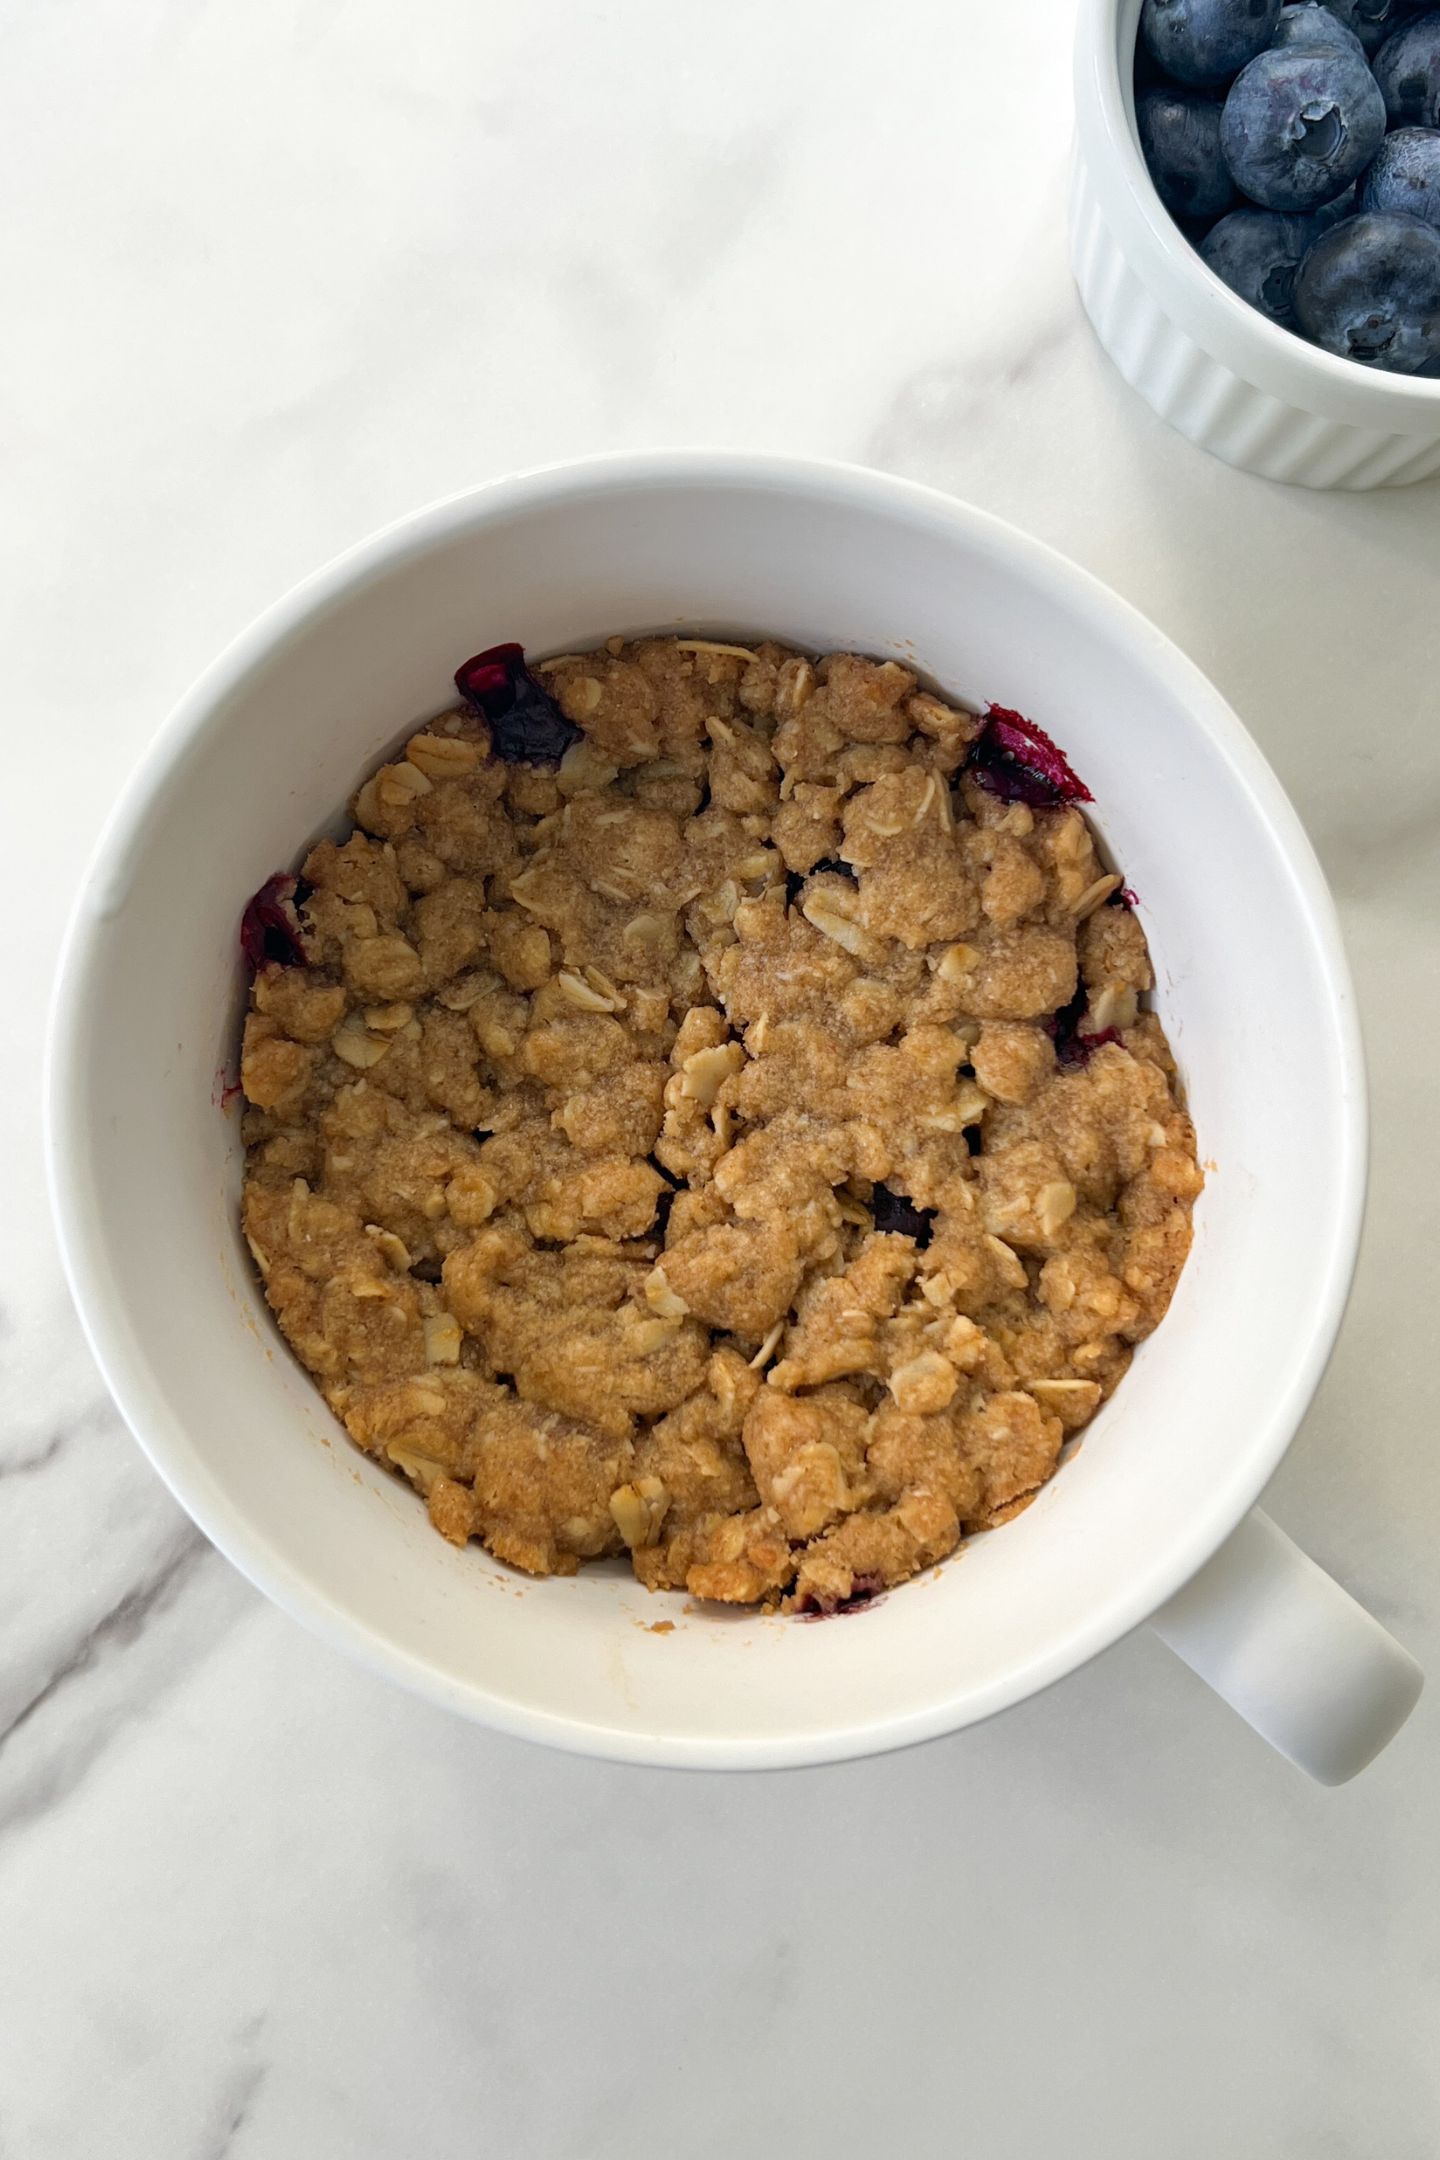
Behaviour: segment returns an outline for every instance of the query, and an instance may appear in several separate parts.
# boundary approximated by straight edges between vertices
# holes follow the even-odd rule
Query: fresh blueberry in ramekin
[[[1267,45],[1276,27],[1282,0],[1144,0],[1141,22],[1141,39],[1163,71],[1178,81],[1200,86],[1223,83]]]
[[[1218,101],[1202,92],[1159,84],[1143,92],[1136,103],[1137,124],[1141,145],[1158,193],[1172,215],[1182,218],[1213,218],[1226,211],[1234,200],[1235,189],[1221,149],[1221,108]]]
[[[1332,6],[1320,4],[1320,0],[1298,0],[1298,4],[1284,6],[1271,42],[1271,50],[1295,47],[1310,50],[1333,50],[1348,51],[1365,60],[1364,47],[1354,29],[1337,14]]]
[[[1288,328],[1294,323],[1294,285],[1301,261],[1315,237],[1312,220],[1254,208],[1240,208],[1221,218],[1200,243],[1201,258],[1234,292],[1272,320]]]
[[[1360,195],[1360,207],[1417,216],[1440,230],[1440,129],[1402,128],[1389,134],[1365,176]]]
[[[1371,64],[1385,102],[1389,124],[1394,129],[1409,126],[1440,127],[1440,7],[1415,17],[1396,30],[1379,49]]]
[[[1367,52],[1373,54],[1399,26],[1418,11],[1424,0],[1351,0],[1351,11],[1349,17]]]
[[[1323,349],[1376,369],[1412,374],[1440,363],[1440,232],[1413,217],[1367,210],[1323,233],[1305,255],[1295,282],[1295,312],[1303,330]]]
[[[1359,176],[1374,156],[1385,134],[1385,105],[1373,75],[1360,58],[1345,51],[1285,49],[1265,52],[1250,62],[1233,83],[1221,112],[1221,141],[1226,160],[1237,186],[1263,208],[1301,214],[1319,207]]]

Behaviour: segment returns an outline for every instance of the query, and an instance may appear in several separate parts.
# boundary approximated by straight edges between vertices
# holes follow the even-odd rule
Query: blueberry
[[[1350,29],[1363,41],[1358,14],[1358,0],[1319,0],[1345,27]],[[1308,0],[1285,0],[1285,7],[1295,4],[1308,4]],[[1410,0],[1410,4],[1418,4],[1418,0]]]
[[[1379,369],[1414,375],[1440,359],[1440,233],[1415,218],[1381,211],[1364,211],[1323,233],[1306,255],[1295,284],[1296,313],[1302,329],[1325,350]]]
[[[1282,0],[1144,0],[1140,34],[1150,53],[1170,76],[1191,85],[1219,85],[1265,47],[1276,27]]]
[[[1396,30],[1381,46],[1373,61],[1374,74],[1382,92],[1391,128],[1419,126],[1440,127],[1440,7],[1417,16]]]
[[[1241,298],[1280,325],[1289,328],[1294,322],[1293,294],[1296,275],[1305,253],[1315,236],[1311,220],[1243,207],[1220,220],[1201,243],[1199,251],[1206,264]]]
[[[1009,802],[1022,802],[1031,807],[1056,807],[1072,801],[1092,802],[1094,797],[1069,764],[1065,755],[1040,726],[1015,710],[990,703],[983,728],[972,745],[964,769],[968,777],[985,790]]]
[[[1352,0],[1348,18],[1368,53],[1374,54],[1401,23],[1414,14],[1423,0]]]
[[[582,731],[567,719],[556,702],[529,671],[521,645],[509,643],[492,647],[462,663],[454,678],[459,693],[482,713],[490,725],[493,751],[503,761],[550,765],[558,763],[567,749],[580,740]]]
[[[1134,88],[1137,96],[1145,89],[1154,84],[1168,80],[1143,41],[1137,37],[1134,62]]]
[[[1054,1044],[1058,1064],[1064,1070],[1083,1068],[1097,1049],[1121,1040],[1119,1030],[1112,1026],[1092,1035],[1080,1032],[1080,1022],[1088,1008],[1088,991],[1082,982],[1068,1005],[1060,1009],[1044,1024]]]
[[[1401,128],[1388,135],[1364,179],[1360,200],[1362,209],[1387,211],[1417,216],[1440,229],[1440,129]]]
[[[898,1193],[881,1182],[873,1187],[871,1210],[877,1232],[911,1236],[921,1248],[928,1246],[933,1230],[935,1211],[918,1208],[904,1193]]]
[[[251,897],[241,917],[240,942],[245,959],[255,973],[270,962],[285,967],[305,964],[307,958],[298,913],[300,894],[299,882],[292,874],[276,873]]]
[[[1143,92],[1137,102],[1137,123],[1140,143],[1154,183],[1167,209],[1177,217],[1214,217],[1224,212],[1234,200],[1235,189],[1221,151],[1220,125],[1221,109],[1217,101],[1200,93],[1162,85]]]
[[[1271,45],[1271,49],[1294,47],[1310,50],[1349,51],[1364,60],[1364,47],[1354,30],[1328,5],[1321,5],[1318,0],[1301,0],[1301,4],[1284,5]]]
[[[1266,209],[1305,213],[1333,198],[1369,164],[1385,133],[1385,107],[1378,86],[1362,59],[1347,51],[1307,51],[1294,48],[1263,52],[1242,71],[1225,100],[1221,124],[1222,147],[1231,173],[1241,190]]]

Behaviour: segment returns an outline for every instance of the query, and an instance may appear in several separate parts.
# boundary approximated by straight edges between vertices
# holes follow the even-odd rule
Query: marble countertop
[[[426,2160],[472,2152],[543,2160],[964,2151],[987,2160],[1430,2160],[1439,2108],[1435,1698],[1360,1782],[1328,1793],[1285,1766],[1144,1632],[1044,1698],[954,1741],[852,1768],[730,1780],[587,1765],[463,1727],[348,1667],[265,1604],[186,1526],[112,1413],[67,1304],[48,1223],[36,1129],[42,1019],[63,918],[103,813],[156,722],[215,649],[299,574],[408,507],[478,478],[591,449],[702,442],[831,454],[926,478],[1034,530],[1116,585],[1181,643],[1233,699],[1292,791],[1338,891],[1368,1026],[1376,1115],[1373,1198],[1357,1292],[1331,1374],[1267,1502],[1278,1519],[1440,1672],[1440,1457],[1435,1428],[1437,955],[1440,951],[1440,486],[1355,497],[1293,493],[1227,471],[1162,429],[1092,344],[1066,273],[1063,226],[1070,6],[679,0],[437,0],[404,11],[379,0],[67,0],[4,20],[0,156],[8,170],[0,562],[8,700],[5,858],[9,905],[0,1425],[0,2151],[7,2160]]]

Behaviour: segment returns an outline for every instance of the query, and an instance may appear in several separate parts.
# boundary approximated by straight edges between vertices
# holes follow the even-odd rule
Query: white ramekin
[[[1267,478],[1317,488],[1363,489],[1414,482],[1440,472],[1440,381],[1391,375],[1330,355],[1281,329],[1238,298],[1208,269],[1162,205],[1147,172],[1135,134],[1132,66],[1141,0],[1080,0],[1075,71],[1076,126],[1071,208],[1071,263],[1084,305],[1103,346],[1129,384],[1178,432],[1224,461]]]
[[[871,1753],[969,1724],[1057,1680],[1146,1618],[1282,1749],[1327,1780],[1350,1775],[1395,1731],[1419,1692],[1416,1667],[1374,1621],[1251,1509],[1297,1429],[1339,1328],[1359,1234],[1366,1150],[1364,1083],[1351,989],[1324,878],[1276,779],[1218,693],[1142,617],[1047,549],[949,498],[877,474],[778,459],[696,455],[615,458],[508,480],[423,511],[351,552],[276,605],[213,666],[166,725],[116,811],[78,901],[57,990],[49,1088],[51,1174],[68,1273],[93,1348],[124,1415],[172,1490],[214,1542],[279,1603],[368,1664],[468,1716],[578,1750],[655,1763],[755,1768]],[[352,1448],[275,1332],[238,1230],[241,1142],[223,1087],[245,996],[235,934],[244,899],[271,871],[297,861],[390,742],[452,699],[451,669],[467,652],[513,638],[540,655],[624,632],[682,626],[708,634],[774,633],[808,647],[922,658],[952,693],[1022,706],[1059,738],[1095,791],[1100,826],[1145,906],[1165,1017],[1211,1169],[1174,1307],[1064,1469],[1028,1512],[925,1580],[831,1626],[650,1599],[617,1563],[536,1583],[435,1537],[415,1496]]]

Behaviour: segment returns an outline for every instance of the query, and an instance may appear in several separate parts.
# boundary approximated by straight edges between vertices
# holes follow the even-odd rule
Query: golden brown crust
[[[462,710],[431,721],[359,790],[351,838],[317,845],[304,865],[307,966],[259,970],[244,1033],[245,1231],[282,1331],[358,1444],[412,1480],[440,1533],[542,1574],[625,1551],[642,1582],[714,1599],[830,1609],[905,1578],[1026,1505],[1164,1313],[1187,1253],[1200,1173],[1160,1022],[1139,1004],[1153,982],[1144,936],[1077,809],[1036,810],[996,799],[960,769],[980,721],[928,693],[897,663],[648,638],[548,665],[543,680],[583,735],[554,772],[498,761],[483,719]],[[1057,1060],[1053,1015],[1068,1005],[1094,1054]],[[877,1185],[911,1203],[904,1231],[876,1225]]]

